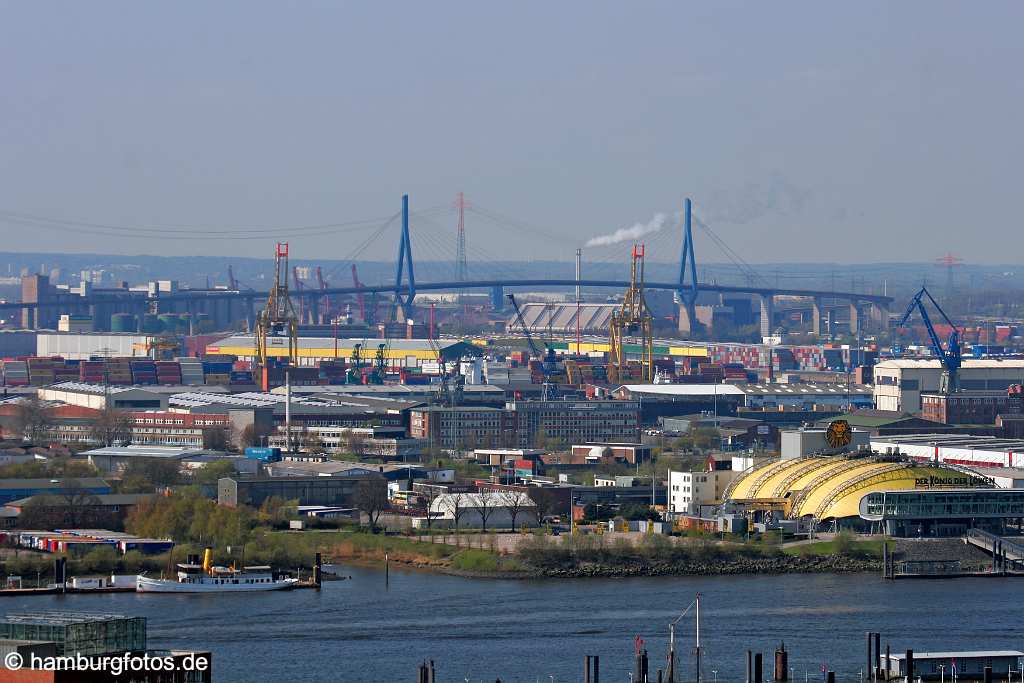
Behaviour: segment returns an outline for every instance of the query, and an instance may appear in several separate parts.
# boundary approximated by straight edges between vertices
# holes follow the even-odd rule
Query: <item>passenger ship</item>
[[[270,566],[246,566],[239,569],[233,567],[213,566],[211,562],[211,552],[208,548],[204,554],[202,565],[193,561],[178,564],[177,579],[160,579],[139,575],[137,579],[136,592],[183,593],[237,592],[269,591],[293,588],[299,581],[294,578],[275,578]]]

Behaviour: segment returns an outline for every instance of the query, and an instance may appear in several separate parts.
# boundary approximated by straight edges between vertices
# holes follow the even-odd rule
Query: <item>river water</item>
[[[601,655],[601,681],[626,683],[632,664],[634,637],[640,634],[651,654],[651,672],[664,664],[668,625],[700,592],[705,681],[743,681],[746,649],[765,652],[765,680],[771,676],[772,651],[785,640],[795,681],[820,681],[823,663],[835,670],[839,681],[856,681],[866,659],[864,631],[878,630],[894,650],[1024,649],[1020,616],[1024,584],[1018,579],[970,579],[885,582],[875,575],[815,575],[549,580],[475,580],[393,569],[387,590],[382,570],[342,567],[353,579],[326,583],[322,591],[304,590],[254,595],[170,595],[136,594],[41,596],[2,600],[0,613],[49,609],[110,612],[148,617],[150,648],[210,649],[213,653],[214,681],[221,683],[268,681],[343,683],[416,681],[416,665],[425,658],[435,659],[439,682],[494,681],[533,683],[582,681],[584,654]],[[692,645],[694,621],[688,616],[677,626],[677,639]],[[682,645],[681,668],[692,678],[693,664]]]

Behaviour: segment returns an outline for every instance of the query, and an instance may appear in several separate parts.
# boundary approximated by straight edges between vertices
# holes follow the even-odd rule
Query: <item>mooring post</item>
[[[591,683],[591,656],[586,654],[585,659],[585,664],[584,683]]]
[[[762,653],[759,652],[754,654],[754,683],[763,683],[763,660]]]
[[[877,679],[880,675],[881,664],[880,643],[880,632],[874,632],[874,652],[875,656],[874,663],[874,673],[872,677],[872,681],[877,681]]]
[[[773,680],[777,682],[783,682],[788,681],[788,654],[783,641],[775,652]]]

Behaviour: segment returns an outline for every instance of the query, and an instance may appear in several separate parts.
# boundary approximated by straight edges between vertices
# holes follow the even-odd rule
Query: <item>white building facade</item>
[[[684,515],[694,515],[700,513],[700,507],[721,501],[725,490],[733,479],[735,473],[731,470],[720,470],[691,472],[670,470],[668,474],[668,509],[670,513]]]

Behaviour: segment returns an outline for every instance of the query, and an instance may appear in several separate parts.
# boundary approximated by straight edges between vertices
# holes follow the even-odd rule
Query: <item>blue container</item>
[[[263,462],[277,462],[281,460],[281,449],[276,447],[247,447],[245,450],[245,455],[247,458],[259,460]]]

